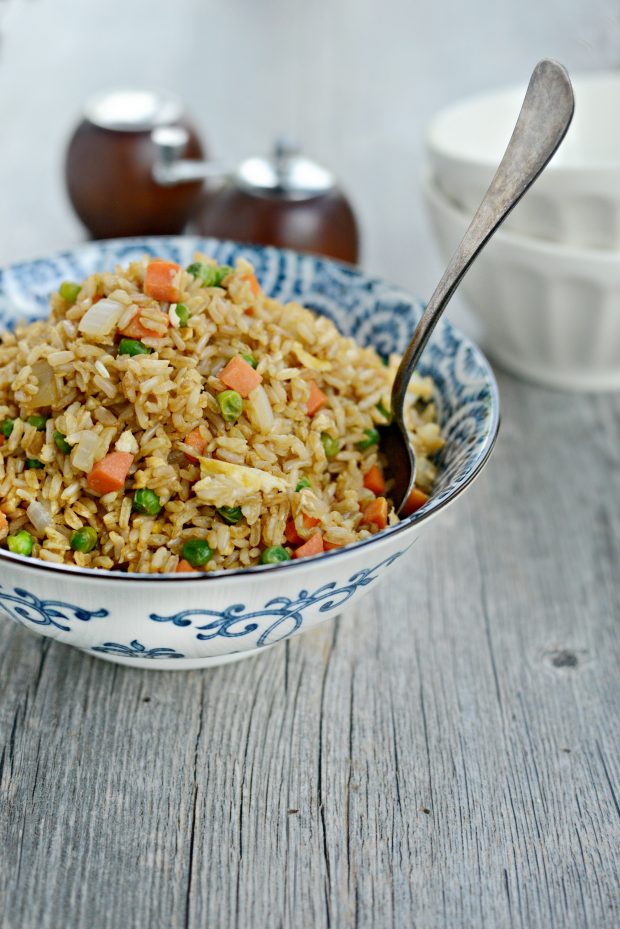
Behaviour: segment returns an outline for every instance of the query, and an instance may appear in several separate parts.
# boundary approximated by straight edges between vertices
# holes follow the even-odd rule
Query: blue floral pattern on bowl
[[[38,626],[52,626],[59,630],[66,632],[70,631],[72,619],[87,622],[95,618],[103,618],[109,615],[105,607],[94,611],[90,611],[72,604],[57,600],[42,600],[35,595],[21,588],[14,588],[12,592],[4,589],[0,584],[0,605],[19,621],[25,620]]]
[[[244,604],[234,603],[219,611],[206,608],[184,610],[170,615],[149,614],[149,619],[156,623],[167,623],[180,628],[194,628],[197,641],[205,641],[219,637],[233,639],[251,635],[261,629],[254,646],[260,648],[272,645],[291,636],[301,629],[306,611],[316,606],[321,614],[341,609],[361,587],[366,587],[378,578],[379,573],[403,555],[403,550],[395,553],[373,567],[356,572],[342,585],[332,581],[324,584],[311,592],[303,588],[295,598],[282,595],[268,600],[262,609],[247,610]],[[16,588],[11,592],[0,587],[0,604],[20,622],[25,620],[38,626],[52,625],[64,632],[70,632],[72,619],[85,622],[109,616],[106,608],[90,611],[56,600],[42,600],[22,588]],[[155,658],[181,658],[186,657],[168,645],[148,648],[137,640],[133,640],[128,644],[107,642],[91,647],[92,651],[124,657]],[[207,624],[194,624],[199,619],[211,618]]]
[[[307,609],[317,606],[320,613],[325,613],[340,609],[347,603],[360,587],[365,587],[377,579],[377,573],[395,562],[405,552],[399,551],[370,569],[366,568],[353,574],[346,583],[339,585],[333,581],[324,584],[311,592],[303,588],[296,597],[278,596],[269,600],[261,610],[247,610],[245,604],[235,603],[222,610],[200,609],[190,609],[166,616],[150,613],[150,619],[159,623],[170,623],[178,627],[191,627],[197,631],[196,637],[200,642],[218,637],[237,638],[249,635],[263,628],[256,641],[256,646],[260,648],[274,644],[287,638],[301,629],[304,613]],[[210,618],[210,622],[198,625],[194,620]],[[270,621],[264,629],[265,621]]]
[[[91,651],[104,654],[120,656],[125,658],[156,659],[181,659],[186,656],[172,648],[164,647],[147,648],[137,640],[133,640],[127,645],[111,642],[107,642],[101,645],[92,647]]]

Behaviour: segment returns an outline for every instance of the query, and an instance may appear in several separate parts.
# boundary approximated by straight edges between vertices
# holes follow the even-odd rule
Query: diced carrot
[[[146,337],[153,338],[161,338],[160,333],[153,330],[149,329],[142,323],[140,315],[136,314],[124,328],[119,330],[120,334],[129,338],[141,340]],[[170,321],[167,315],[162,313],[162,320],[168,328]]]
[[[294,519],[290,517],[286,524],[284,534],[287,541],[292,545],[300,545],[304,540],[299,535],[296,528]]]
[[[368,504],[364,510],[362,522],[371,525],[375,525],[379,529],[384,529],[387,525],[387,519],[388,507],[386,498],[382,497],[378,497]]]
[[[181,295],[178,284],[181,268],[179,264],[171,261],[157,259],[149,262],[146,272],[144,284],[144,293],[158,301],[167,302],[178,302]]]
[[[175,570],[175,573],[179,573],[190,572],[197,573],[196,571],[189,562],[183,559],[178,564]]]
[[[401,514],[403,516],[408,516],[415,512],[419,509],[428,501],[429,497],[427,494],[415,487],[414,487],[410,493],[402,509]]]
[[[365,488],[370,490],[378,496],[384,494],[385,490],[385,481],[381,470],[375,463],[364,476],[363,484]]]
[[[94,491],[103,495],[123,488],[130,468],[135,456],[126,452],[113,452],[108,454],[96,464],[87,476],[88,486]]]
[[[185,444],[189,445],[197,451],[198,455],[202,455],[206,444],[206,441],[200,433],[199,427],[197,427],[187,435],[185,439]],[[198,458],[185,453],[186,458],[191,462],[196,463],[198,462]]]
[[[293,552],[293,558],[302,558],[307,557],[321,553],[324,551],[323,539],[321,533],[318,532],[313,535],[302,545]]]
[[[298,545],[304,542],[304,538],[300,536],[297,530],[294,519],[292,517],[287,521],[284,534],[287,541],[293,545]],[[304,513],[302,516],[302,521],[305,529],[313,528],[320,524],[320,519],[308,515]]]
[[[314,416],[327,402],[327,397],[323,392],[312,379],[309,383],[310,389],[309,398],[307,402],[307,412],[310,417]]]
[[[248,273],[245,277],[246,281],[247,280],[254,295],[257,296],[261,293],[261,288],[256,275],[252,273]]]
[[[3,534],[8,530],[8,521],[6,516],[0,509],[0,537],[1,539]]]
[[[329,551],[343,547],[341,543],[337,543],[331,542],[324,540],[323,545],[325,552]]]
[[[246,360],[239,355],[231,359],[218,376],[220,381],[230,388],[237,391],[243,398],[247,398],[251,391],[260,385],[263,379]]]

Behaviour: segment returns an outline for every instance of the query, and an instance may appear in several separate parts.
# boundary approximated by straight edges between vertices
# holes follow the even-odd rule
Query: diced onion
[[[94,457],[98,450],[100,438],[96,433],[85,433],[74,448],[71,457],[71,462],[74,468],[86,472],[92,471],[94,463]]]
[[[252,424],[259,432],[266,434],[270,432],[274,424],[274,414],[267,394],[265,390],[261,385],[252,390],[247,399],[246,410]]]
[[[56,383],[53,370],[47,361],[42,360],[33,364],[32,370],[38,382],[38,390],[36,395],[30,400],[29,405],[35,409],[54,406],[58,399]]]
[[[115,450],[121,452],[129,453],[136,455],[139,450],[138,442],[133,435],[130,430],[126,430],[121,435],[115,444]]]
[[[126,308],[125,306],[109,298],[103,299],[92,305],[83,316],[79,324],[79,331],[87,335],[96,337],[107,335],[115,328]]]
[[[31,523],[38,532],[43,532],[53,521],[51,516],[45,505],[35,501],[29,505],[26,512]]]
[[[168,312],[168,316],[172,327],[176,329],[180,327],[180,319],[176,312],[177,304],[175,303],[171,303]]]

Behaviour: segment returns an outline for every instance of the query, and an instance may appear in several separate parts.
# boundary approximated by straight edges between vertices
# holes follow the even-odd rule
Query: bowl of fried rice
[[[315,256],[193,237],[98,241],[46,259],[14,265],[0,272],[0,609],[29,629],[111,661],[142,667],[175,668],[205,667],[247,657],[341,612],[386,576],[428,523],[471,483],[488,459],[499,427],[499,399],[493,373],[479,349],[447,322],[441,322],[409,387],[405,417],[417,459],[416,487],[399,519],[392,503],[389,464],[382,452],[380,427],[390,421],[390,390],[400,360],[423,306],[395,287],[351,267]]]

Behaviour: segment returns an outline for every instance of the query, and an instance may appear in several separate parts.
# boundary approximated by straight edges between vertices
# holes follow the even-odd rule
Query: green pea
[[[59,290],[60,296],[66,301],[71,304],[75,303],[82,288],[80,284],[68,281],[65,281],[60,285]]]
[[[281,546],[273,546],[264,550],[261,555],[260,560],[262,564],[275,564],[291,560],[287,551]]]
[[[252,368],[256,369],[258,364],[257,359],[251,354],[241,354],[241,356],[247,363],[251,365]]]
[[[144,515],[155,516],[159,513],[162,507],[159,496],[153,491],[147,488],[135,491],[132,508],[134,511]]]
[[[243,401],[241,396],[236,390],[225,390],[217,394],[216,398],[223,418],[227,422],[233,422],[237,420],[243,411]]]
[[[192,314],[186,304],[180,303],[176,305],[176,314],[182,327],[186,327],[189,320]]]
[[[187,272],[200,280],[203,287],[212,287],[221,286],[222,282],[232,273],[232,268],[226,265],[220,266],[209,265],[203,262],[194,262],[186,268]]]
[[[15,535],[9,535],[7,538],[7,546],[12,553],[28,556],[32,555],[34,540],[30,533],[25,530],[21,530]]]
[[[199,539],[190,539],[182,546],[182,557],[193,567],[200,567],[206,564],[213,556],[213,551],[205,540]]]
[[[295,492],[299,492],[303,489],[312,487],[311,483],[307,477],[302,477],[298,483],[295,488]]]
[[[153,349],[147,346],[142,342],[138,340],[124,338],[120,340],[118,351],[118,355],[123,355],[134,356],[152,354]]]
[[[237,524],[243,517],[242,511],[240,507],[232,507],[225,506],[217,508],[217,512],[221,515],[224,520],[230,524]]]
[[[65,454],[69,454],[72,450],[72,446],[66,441],[66,437],[59,431],[54,431],[53,435],[53,439],[55,444],[59,451]]]
[[[45,431],[46,424],[48,417],[38,414],[33,414],[27,418],[27,423],[34,427],[38,431]]]
[[[392,413],[390,409],[386,407],[382,399],[376,406],[376,408],[386,421],[391,422],[392,417]]]
[[[14,428],[15,420],[7,418],[0,425],[0,433],[6,438],[10,437]]]
[[[327,433],[321,433],[321,441],[327,458],[333,458],[337,454],[340,449],[339,442]]]
[[[233,268],[227,265],[222,265],[218,270],[218,281],[216,286],[221,286],[225,279],[233,273]]]
[[[367,437],[356,444],[356,448],[361,451],[364,451],[375,445],[379,445],[380,437],[378,430],[372,428],[363,430],[366,436]]]
[[[26,461],[26,469],[33,469],[37,470],[40,469],[44,469],[44,464],[40,460],[28,458]]]
[[[96,547],[98,540],[97,532],[94,528],[87,526],[72,533],[70,541],[71,548],[75,551],[83,553],[89,553]]]

